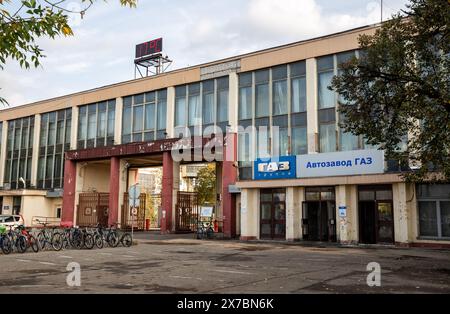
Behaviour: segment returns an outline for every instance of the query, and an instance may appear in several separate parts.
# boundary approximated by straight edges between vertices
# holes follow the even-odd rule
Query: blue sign
[[[281,156],[271,158],[257,159],[254,163],[254,180],[264,180],[283,179],[287,179],[296,178],[296,156]]]
[[[339,217],[346,217],[347,215],[347,207],[345,206],[339,206]]]

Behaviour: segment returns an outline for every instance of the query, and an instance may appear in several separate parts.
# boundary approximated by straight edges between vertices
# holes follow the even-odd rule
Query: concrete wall
[[[109,193],[109,186],[110,168],[110,164],[89,164],[81,170],[84,177],[82,189],[82,192],[89,192],[94,191],[104,193]]]
[[[260,220],[259,199],[259,190],[255,189],[243,189],[241,193],[241,239],[246,240],[259,239],[260,235],[259,231],[260,227],[259,220]]]
[[[22,199],[22,214],[24,218],[26,226],[32,226],[32,221],[33,217],[39,216],[44,217],[53,218],[51,222],[57,221],[56,216],[56,209],[62,207],[62,198],[48,198],[41,196],[23,196]]]

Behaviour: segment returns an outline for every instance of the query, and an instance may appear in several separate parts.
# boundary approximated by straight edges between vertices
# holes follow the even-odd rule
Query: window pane
[[[297,128],[292,128],[292,151],[293,155],[296,155],[307,154],[307,149],[308,151],[307,144],[307,128],[305,127],[295,127]]]
[[[292,80],[292,112],[306,112],[306,79],[303,77],[299,78],[297,78]]]
[[[420,236],[429,236],[438,237],[437,218],[436,201],[429,201],[425,202],[421,201],[419,204],[419,216]]]
[[[94,139],[96,135],[96,115],[95,106],[92,110],[91,107],[90,105],[88,111],[89,111],[88,116],[88,125],[87,138],[90,139]]]
[[[123,118],[122,122],[123,124],[122,129],[123,135],[127,135],[131,134],[131,120],[132,108],[127,106],[128,107],[124,107],[123,112]]]
[[[186,123],[186,100],[183,96],[183,98],[178,98],[176,99],[175,110],[175,126],[184,126]]]
[[[240,161],[249,162],[250,160],[250,149],[251,151],[250,143],[250,136],[247,134],[242,133],[244,134],[239,134],[238,141],[238,160]]]
[[[239,111],[239,119],[251,119],[252,117],[252,88],[250,87],[242,87],[244,88],[240,88],[240,92]]]
[[[441,202],[440,203],[441,219],[441,223],[442,235],[444,237],[450,237],[450,201],[443,201]]]
[[[166,100],[159,100],[157,110],[158,110],[157,115],[158,122],[157,120],[158,131],[159,130],[164,130],[166,127],[166,104]]]
[[[214,93],[203,94],[203,124],[210,124],[214,123]]]
[[[87,120],[85,106],[84,108],[80,108],[79,124],[78,133],[78,140],[82,140],[86,139]]]
[[[115,122],[115,106],[111,105],[111,102],[108,108],[108,121],[107,132],[107,136],[114,136]]]
[[[340,132],[340,149],[341,151],[345,151],[358,150],[359,148],[359,137],[352,134],[353,133],[348,132],[344,132],[344,131],[341,127]]]
[[[65,142],[66,144],[70,144],[71,140],[71,119],[67,119],[66,121],[65,134]]]
[[[269,88],[268,84],[265,84],[261,85],[257,85],[256,88],[256,117],[264,117],[269,115]]]
[[[56,143],[59,144],[63,144],[64,140],[64,120],[59,120],[57,124],[57,136]]]
[[[133,132],[141,132],[143,129],[143,106],[141,105],[139,106],[135,106],[133,112]]]
[[[270,203],[264,203],[262,204],[261,205],[261,219],[264,220],[268,220],[272,219],[272,213],[271,208],[272,210],[272,204]]]
[[[50,146],[55,145],[56,139],[56,121],[53,119],[51,119],[49,123],[48,140],[48,145]]]
[[[320,125],[320,151],[321,153],[332,152],[336,151],[336,135],[335,124],[328,124],[324,125]]]
[[[200,101],[200,97],[197,95],[193,96],[189,96],[189,126],[200,125],[201,123],[201,114]]]
[[[273,83],[273,115],[276,115],[287,114],[287,82],[288,81],[285,80],[281,81],[277,81]]]
[[[145,107],[145,130],[153,130],[155,127],[155,105],[153,104],[147,104]]]
[[[257,157],[261,157],[265,158],[270,156],[269,149],[269,135],[267,130],[267,132],[258,130],[256,133],[257,135]]]
[[[279,156],[286,156],[289,154],[288,149],[289,146],[288,141],[288,129],[284,128],[283,129],[279,129],[278,151],[277,152]],[[275,149],[277,149],[276,146]]]
[[[104,137],[106,132],[106,111],[102,110],[103,111],[99,111],[98,116],[97,135],[97,137]]]
[[[224,122],[228,121],[228,101],[229,91],[227,90],[222,90],[217,93],[219,93],[218,97],[217,114],[217,122]]]
[[[51,179],[53,176],[53,156],[47,156],[46,173],[46,179]]]
[[[40,157],[38,163],[38,171],[37,176],[38,180],[44,180],[45,161],[45,157]]]
[[[319,105],[319,109],[336,107],[335,106],[335,93],[327,88],[331,85],[331,81],[334,75],[332,71],[328,71],[330,72],[319,73],[318,76],[318,91]]]

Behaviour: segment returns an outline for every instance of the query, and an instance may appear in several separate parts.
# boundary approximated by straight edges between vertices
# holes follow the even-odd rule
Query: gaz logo
[[[258,172],[267,173],[271,173],[281,171],[289,171],[290,169],[290,162],[286,161],[282,162],[278,162],[260,163],[258,166]]]

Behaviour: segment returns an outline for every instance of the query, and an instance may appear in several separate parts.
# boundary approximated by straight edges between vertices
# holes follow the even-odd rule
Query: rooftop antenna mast
[[[380,6],[381,8],[380,12],[381,10],[380,14],[381,12],[381,24],[383,21],[383,0],[380,0],[381,4]]]
[[[135,71],[134,73],[135,79],[138,78],[138,73],[141,78],[150,76],[151,75],[157,75],[165,72],[169,68],[172,63],[172,60],[162,54],[162,37],[151,41],[136,45],[136,53],[134,62],[135,66]]]

